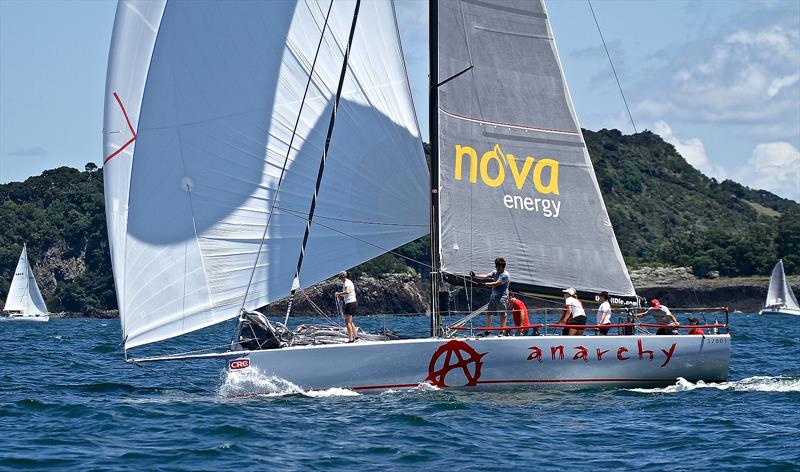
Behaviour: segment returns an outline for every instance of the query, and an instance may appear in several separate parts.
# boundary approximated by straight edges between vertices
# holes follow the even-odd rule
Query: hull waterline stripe
[[[615,382],[619,383],[628,382],[674,382],[676,379],[644,379],[622,378],[611,378],[607,379],[515,379],[478,381],[477,384],[524,384],[547,383],[582,383]],[[420,382],[415,384],[393,384],[364,386],[344,387],[354,391],[363,390],[388,389],[397,388],[414,388],[420,386]],[[449,389],[454,387],[445,387]]]
[[[403,388],[412,388],[417,387],[421,384],[419,383],[415,384],[391,384],[387,385],[365,386],[350,387],[351,390],[359,390],[380,389]]]

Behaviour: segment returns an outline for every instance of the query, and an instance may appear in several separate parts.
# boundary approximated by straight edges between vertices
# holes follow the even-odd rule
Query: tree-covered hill
[[[97,170],[97,166],[87,164],[85,172],[66,167],[45,171],[40,176],[32,177],[23,182],[16,182],[0,185],[0,301],[4,302],[23,244],[27,242],[29,259],[50,311],[79,311],[116,308],[116,301],[113,286],[105,221],[102,170]]]
[[[787,272],[800,275],[800,204],[762,190],[752,190],[729,180],[720,183],[702,174],[684,160],[671,145],[649,131],[631,135],[622,135],[617,129],[594,132],[583,130],[601,189],[624,256],[628,265],[657,264],[691,266],[696,274],[703,275],[714,270],[725,276],[768,275],[778,258],[783,258]]]
[[[761,190],[753,190],[731,181],[718,182],[705,176],[687,163],[670,144],[648,131],[626,136],[615,130],[584,131],[600,186],[625,259],[629,266],[651,265],[690,266],[700,275],[715,271],[724,276],[768,275],[777,258],[783,258],[788,274],[800,274],[800,204]],[[64,166],[23,181],[0,185],[0,305],[4,300],[23,243],[27,242],[30,259],[51,312],[116,308],[105,223],[102,174],[93,164],[87,164],[84,173]],[[354,271],[375,275],[391,272],[416,271],[426,277],[429,253],[427,237],[401,247],[396,251],[406,258],[386,254],[360,266]]]

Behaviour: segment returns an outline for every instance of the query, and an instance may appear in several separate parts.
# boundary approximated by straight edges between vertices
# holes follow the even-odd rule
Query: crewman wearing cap
[[[699,319],[695,317],[689,317],[688,319],[687,317],[689,324],[694,327],[689,329],[688,334],[691,335],[703,335],[704,333],[703,329],[697,327],[699,324]]]
[[[586,317],[584,309],[578,297],[575,289],[570,287],[562,291],[565,298],[565,304],[560,318],[558,324],[575,325],[576,328],[564,328],[561,335],[583,335],[583,330],[576,327],[579,326],[585,326],[586,322]]]
[[[357,304],[355,290],[353,282],[350,279],[348,271],[341,271],[338,275],[339,280],[343,281],[343,291],[335,293],[335,296],[343,298],[344,304],[344,315],[348,336],[348,343],[354,342],[356,337],[356,328],[353,322],[353,317],[356,313],[357,309]]]
[[[656,335],[678,334],[677,330],[671,327],[672,325],[676,326],[680,324],[676,318],[666,306],[662,305],[658,299],[651,299],[651,308],[642,313],[635,314],[636,317],[642,317],[651,313],[657,324],[666,325],[670,325],[661,327],[657,331]]]

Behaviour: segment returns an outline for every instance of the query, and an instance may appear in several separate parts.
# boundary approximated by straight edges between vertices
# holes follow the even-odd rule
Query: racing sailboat
[[[20,256],[3,310],[4,314],[0,319],[7,321],[30,321],[45,322],[49,320],[49,313],[30,266],[27,255],[27,248],[25,244]]]
[[[617,302],[637,300],[604,206],[561,69],[543,2],[444,0],[430,2],[430,110],[431,164],[428,172],[414,110],[393,5],[390,1],[324,0],[225,3],[122,0],[118,6],[108,66],[104,131],[107,220],[126,359],[135,362],[224,357],[231,371],[254,371],[283,379],[307,390],[340,387],[363,391],[416,387],[424,382],[440,387],[484,390],[522,386],[667,385],[678,379],[724,381],[729,373],[730,335],[694,336],[463,336],[441,323],[448,301],[444,283],[464,280],[472,267],[486,267],[497,254],[506,257],[517,291],[555,294],[572,285],[585,300],[606,289]],[[333,344],[295,342],[290,329],[252,311],[430,232],[432,260],[431,335],[427,338]],[[237,317],[241,331],[229,351],[129,359],[128,349],[172,338]]]
[[[800,307],[794,294],[786,279],[782,260],[779,260],[772,272],[767,295],[764,307],[760,310],[759,314],[766,315],[781,314],[800,315]]]

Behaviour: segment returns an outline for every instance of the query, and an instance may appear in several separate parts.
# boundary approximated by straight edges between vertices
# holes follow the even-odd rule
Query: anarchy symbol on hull
[[[462,372],[466,382],[463,386],[476,386],[480,377],[482,364],[481,358],[487,353],[479,353],[473,349],[470,345],[465,342],[457,340],[451,340],[445,344],[441,345],[432,356],[429,366],[429,373],[426,381],[438,387],[448,387],[456,385],[448,385],[445,381],[447,374],[452,371],[458,369]]]

